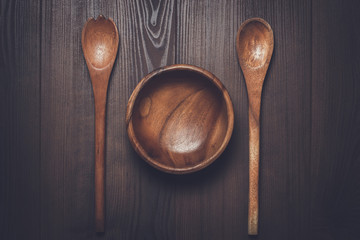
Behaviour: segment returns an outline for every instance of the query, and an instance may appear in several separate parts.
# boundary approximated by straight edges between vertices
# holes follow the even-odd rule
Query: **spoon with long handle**
[[[101,15],[95,20],[91,17],[85,24],[82,31],[82,46],[84,55],[90,75],[93,89],[95,104],[95,226],[96,232],[104,232],[105,226],[105,142],[105,125],[107,90],[110,76],[117,53],[119,40],[118,30],[112,19],[106,19]]]
[[[236,47],[241,68],[244,75],[247,88],[249,107],[249,197],[248,220],[248,235],[258,235],[258,221],[259,209],[258,194],[259,172],[260,132],[260,112],[261,96],[263,84],[270,61],[272,56],[274,43],[273,38],[273,32],[271,26],[264,20],[260,18],[253,18],[245,21],[240,27],[237,34],[236,43]]]

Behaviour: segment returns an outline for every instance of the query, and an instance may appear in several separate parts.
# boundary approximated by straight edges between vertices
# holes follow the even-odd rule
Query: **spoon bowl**
[[[119,39],[117,31],[113,31],[117,28],[111,19],[106,19],[101,15],[95,20],[94,18],[90,18],[85,25],[83,29],[82,44],[84,50],[84,54],[87,61],[90,65],[98,69],[101,69],[114,62],[117,52]]]
[[[271,40],[273,37],[271,28],[268,24],[258,20],[250,21],[242,27],[238,34],[238,45],[239,59],[241,63],[242,67],[245,66],[249,68],[256,69],[264,66],[268,58],[272,53],[272,49],[273,45]]]

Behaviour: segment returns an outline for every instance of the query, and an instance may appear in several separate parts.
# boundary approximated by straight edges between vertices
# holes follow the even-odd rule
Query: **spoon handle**
[[[258,195],[259,170],[259,162],[260,130],[259,117],[260,115],[260,101],[255,108],[250,102],[249,109],[249,193],[248,226],[248,235],[258,235],[258,216],[259,212]]]
[[[105,178],[104,180],[105,172],[105,124],[106,102],[106,94],[105,98],[95,99],[95,222],[96,232],[104,232],[105,206],[105,200],[104,202],[105,194]]]

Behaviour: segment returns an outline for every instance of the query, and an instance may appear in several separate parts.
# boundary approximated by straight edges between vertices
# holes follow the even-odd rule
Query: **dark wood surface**
[[[5,0],[0,3],[0,239],[248,239],[247,230],[248,166],[248,106],[246,88],[235,51],[235,40],[237,29],[243,21],[251,17],[262,17],[273,27],[275,44],[273,57],[264,83],[261,112],[260,180],[259,193],[260,214],[258,239],[360,239],[360,33],[358,29],[360,7],[356,0],[248,1],[179,1],[101,1],[39,0],[25,1]],[[233,136],[227,148],[220,158],[204,170],[190,175],[176,176],[163,173],[147,165],[133,150],[127,137],[125,125],[126,105],[132,91],[144,75],[158,67],[176,63],[193,64],[213,72],[228,90],[234,104],[235,120]],[[120,44],[109,85],[106,126],[106,232],[103,236],[94,233],[94,102],[90,79],[81,48],[81,29],[88,18],[101,14],[113,18],[118,27]]]

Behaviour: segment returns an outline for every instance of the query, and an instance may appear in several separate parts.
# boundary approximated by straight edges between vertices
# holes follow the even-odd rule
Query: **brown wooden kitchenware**
[[[240,27],[237,34],[236,43],[236,47],[241,68],[244,75],[247,88],[249,104],[249,195],[248,230],[248,235],[257,235],[258,231],[258,213],[259,215],[258,196],[259,168],[260,128],[260,110],[261,96],[263,84],[270,61],[272,56],[274,43],[273,38],[273,32],[271,26],[264,20],[260,18],[253,18],[245,21]]]
[[[94,94],[95,106],[95,227],[97,232],[104,232],[105,205],[105,183],[104,179],[105,171],[105,165],[104,161],[105,157],[105,121],[107,90],[110,76],[117,53],[119,40],[118,30],[112,19],[106,19],[101,15],[95,20],[91,17],[85,24],[82,31],[82,45],[83,51],[89,71],[91,79]]]
[[[152,72],[142,79],[133,92],[128,103],[126,117],[127,130],[130,141],[135,150],[147,163],[164,172],[179,174],[194,172],[204,168],[214,161],[223,151],[229,142],[233,129],[234,115],[232,102],[227,91],[221,82],[210,72],[195,66],[181,64],[164,67]]]

